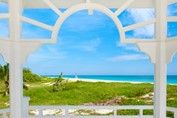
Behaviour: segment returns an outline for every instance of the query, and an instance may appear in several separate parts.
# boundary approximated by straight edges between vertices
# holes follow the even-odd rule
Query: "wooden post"
[[[167,0],[156,0],[155,3],[155,15],[156,19],[155,30],[155,36],[157,41],[156,46],[156,56],[155,67],[154,84],[154,118],[166,118],[166,84],[167,72],[166,55],[166,43],[163,42],[167,39]]]
[[[22,73],[21,56],[21,50],[18,43],[19,42],[21,38],[21,23],[20,18],[22,11],[22,1],[20,0],[9,0],[9,12],[10,16],[9,21],[10,40],[13,41],[17,42],[17,43],[13,43],[15,44],[8,48],[10,48],[10,60],[9,64],[10,66],[10,116],[13,118],[22,118],[22,105],[23,93],[23,89],[22,85],[23,85]]]

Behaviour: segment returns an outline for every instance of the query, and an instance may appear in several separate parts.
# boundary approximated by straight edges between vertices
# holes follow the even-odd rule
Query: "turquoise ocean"
[[[92,80],[108,81],[126,82],[134,82],[149,83],[153,83],[154,81],[154,76],[150,75],[78,75],[78,78],[84,80],[84,79],[89,80],[87,79]],[[177,75],[171,75],[167,76],[167,84],[176,84],[177,86]],[[68,78],[75,79],[75,75],[63,75],[64,78]],[[58,75],[46,75],[53,78],[58,77]]]

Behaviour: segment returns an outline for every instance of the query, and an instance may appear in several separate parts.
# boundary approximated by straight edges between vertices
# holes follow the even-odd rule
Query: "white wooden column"
[[[166,43],[164,43],[167,37],[167,24],[166,20],[167,16],[167,0],[155,0],[155,15],[156,19],[155,30],[155,37],[157,41],[156,44],[156,56],[155,63],[154,88],[154,118],[166,118],[166,93],[167,89],[166,85],[167,77],[167,72],[166,55]]]
[[[21,51],[18,42],[19,42],[21,38],[21,25],[20,18],[22,10],[22,5],[21,7],[22,1],[20,0],[9,0],[9,10],[10,16],[9,21],[10,25],[9,26],[10,36],[10,40],[18,43],[13,44],[10,50],[10,57],[9,61],[10,69],[10,116],[13,118],[23,118],[22,115],[22,108],[23,90],[23,85],[22,72],[21,55]]]
[[[20,62],[21,62],[20,47],[18,47],[18,44],[12,45],[13,47],[12,46],[10,53],[11,51],[10,56],[11,54],[10,59],[11,57],[10,62],[10,116],[13,118],[24,118],[22,117],[22,113],[23,105],[22,107],[23,95],[23,83],[22,74],[23,76],[22,70],[22,66]]]
[[[173,56],[174,56],[177,51],[177,40],[167,40],[165,41],[160,41],[162,42],[156,41],[150,41],[146,42],[143,41],[137,42],[137,46],[139,47],[140,51],[145,52],[149,57],[152,63],[155,64],[155,77],[154,90],[155,94],[154,99],[154,118],[166,118],[166,79],[167,73],[166,68],[167,70],[167,64],[172,61]]]
[[[166,85],[167,77],[167,69],[166,58],[166,54],[165,43],[157,43],[156,58],[155,68],[154,79],[154,118],[166,118],[166,93],[167,89]]]

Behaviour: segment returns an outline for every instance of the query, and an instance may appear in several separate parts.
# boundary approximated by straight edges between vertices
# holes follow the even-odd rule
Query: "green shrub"
[[[153,115],[153,110],[146,109],[144,110],[143,111],[143,115]]]
[[[139,110],[118,110],[117,113],[119,115],[138,115],[139,114]]]
[[[23,71],[23,78],[25,82],[36,82],[41,81],[41,79],[39,75],[32,73],[30,69],[26,68],[24,68]]]

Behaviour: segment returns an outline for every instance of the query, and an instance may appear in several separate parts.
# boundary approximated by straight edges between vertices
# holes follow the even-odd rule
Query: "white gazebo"
[[[43,116],[43,110],[48,108],[49,109],[64,109],[65,113],[61,116],[66,118],[75,117],[68,114],[68,109],[114,109],[114,116],[90,116],[91,118],[95,117],[108,118],[148,118],[152,117],[157,118],[166,118],[166,110],[174,112],[175,118],[177,118],[177,109],[173,108],[166,107],[166,89],[167,65],[171,60],[173,56],[177,50],[177,36],[169,39],[167,36],[167,22],[177,22],[177,17],[167,17],[167,9],[168,5],[175,3],[177,0],[0,0],[0,2],[6,2],[9,6],[9,13],[0,14],[0,19],[9,19],[9,37],[0,37],[0,54],[3,56],[4,60],[10,64],[10,109],[0,110],[0,113],[3,113],[3,118],[6,118],[6,113],[10,111],[11,118],[26,118],[31,117],[28,113],[29,109],[39,109],[39,115],[32,117],[41,118],[56,118],[59,116]],[[22,85],[23,81],[22,76],[22,65],[30,54],[39,48],[42,44],[51,43],[56,43],[59,31],[62,24],[68,16],[80,10],[84,10],[84,9],[88,10],[88,14],[91,15],[93,14],[93,10],[97,10],[103,12],[113,20],[117,27],[120,33],[120,39],[121,43],[131,43],[137,45],[142,52],[146,53],[149,57],[151,61],[155,66],[154,91],[154,106],[89,106],[34,106],[29,106],[29,98],[23,97],[23,90]],[[142,22],[132,25],[124,27],[123,26],[118,18],[118,17],[126,8],[151,8],[155,10],[155,18]],[[51,26],[29,18],[22,16],[23,11],[26,7],[31,9],[36,8],[51,8],[59,17],[54,26]],[[22,22],[26,22],[48,30],[53,32],[52,33],[51,39],[22,39],[21,34],[22,36],[21,28]],[[125,32],[151,24],[155,24],[155,39],[126,39]],[[117,109],[138,109],[140,112],[138,116],[117,116]],[[143,109],[154,109],[154,116],[147,116],[143,115]],[[64,12],[61,12],[58,8],[64,8],[68,9]],[[117,8],[117,11],[114,12],[109,9],[112,8]],[[76,116],[78,118],[85,117],[87,116]]]

